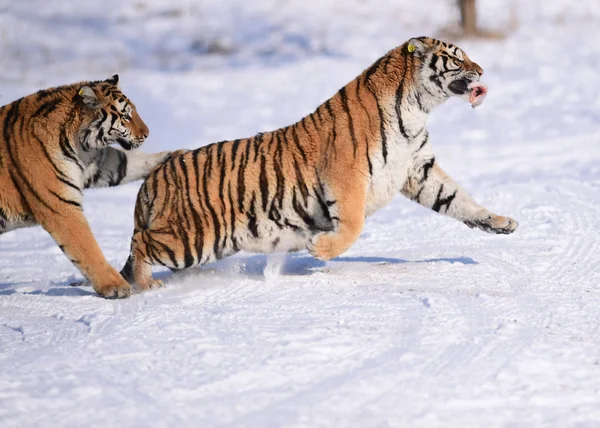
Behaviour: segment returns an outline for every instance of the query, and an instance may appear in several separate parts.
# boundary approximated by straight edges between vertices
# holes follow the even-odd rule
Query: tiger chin
[[[399,193],[426,207],[489,233],[511,234],[519,224],[511,218],[497,215],[476,203],[471,196],[441,169],[434,155],[426,126],[427,118],[431,110],[453,96],[464,98],[474,107],[482,103],[488,88],[479,80],[484,71],[457,46],[434,39],[421,37],[412,39],[389,52],[310,114],[295,124],[248,138],[216,143],[172,157],[152,172],[141,187],[137,198],[130,256],[121,273],[129,281],[141,290],[162,286],[162,282],[152,278],[152,265],[160,265],[176,270],[209,263],[242,250],[254,252],[292,251],[306,249],[317,259],[329,260],[345,252],[358,238],[364,226],[365,218],[387,204]]]
[[[122,151],[108,146],[116,143],[127,150],[139,147],[149,135],[149,130],[137,112],[135,106],[118,88],[118,74],[104,81],[84,82],[42,90],[0,108],[0,120],[4,129],[0,136],[0,235],[19,228],[40,225],[50,234],[62,250],[92,284],[95,290],[104,297],[125,297],[131,292],[131,287],[105,259],[83,213],[83,192],[84,188],[113,186],[144,178],[156,166],[169,156],[169,152],[149,154],[138,151]]]

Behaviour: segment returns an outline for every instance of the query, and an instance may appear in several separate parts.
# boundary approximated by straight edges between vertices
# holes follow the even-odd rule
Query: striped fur
[[[495,215],[475,203],[472,198],[441,170],[434,157],[426,127],[428,113],[451,96],[469,97],[467,84],[478,80],[484,71],[456,46],[428,38],[416,38],[389,52],[314,111],[295,124],[249,138],[216,143],[173,157],[152,172],[140,189],[135,210],[135,225],[130,256],[122,272],[124,277],[141,289],[160,286],[162,282],[152,279],[151,265],[163,265],[175,270],[208,263],[241,250],[256,252],[308,250],[318,259],[327,260],[344,253],[360,235],[366,217],[385,205],[399,192],[432,210],[449,215],[469,225],[492,233],[511,233],[518,226],[514,220]]]
[[[130,287],[117,271],[108,264],[94,238],[83,213],[83,188],[114,186],[146,177],[152,168],[166,159],[169,153],[150,154],[122,151],[108,146],[116,142],[127,150],[140,146],[148,135],[149,130],[137,113],[135,107],[117,87],[118,79],[116,75],[105,81],[85,82],[39,91],[0,108],[0,122],[2,126],[0,137],[0,235],[15,229],[40,224],[46,229],[69,258],[91,282],[98,293],[107,297],[129,295]]]

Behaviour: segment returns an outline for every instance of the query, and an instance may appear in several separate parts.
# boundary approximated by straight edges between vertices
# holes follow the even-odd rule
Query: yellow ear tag
[[[409,44],[407,48],[408,50],[408,52],[412,53],[414,52],[416,48],[415,45],[411,44]]]
[[[82,89],[80,89],[78,93],[78,95],[83,96],[84,94],[84,90]]]

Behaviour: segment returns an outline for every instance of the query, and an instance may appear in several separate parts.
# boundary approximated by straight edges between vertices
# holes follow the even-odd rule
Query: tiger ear
[[[407,43],[406,47],[408,52],[416,56],[422,56],[426,54],[429,50],[430,46],[422,40],[418,38],[411,38]]]
[[[105,82],[115,86],[117,86],[119,81],[119,77],[118,74],[114,74],[111,78],[105,80]]]
[[[98,98],[96,94],[92,88],[88,86],[83,86],[79,89],[78,94],[82,99],[85,104],[94,107],[98,106],[100,104]]]

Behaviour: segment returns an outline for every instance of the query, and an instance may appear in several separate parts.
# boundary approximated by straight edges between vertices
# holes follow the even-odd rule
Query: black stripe
[[[371,117],[369,112],[365,106],[359,91],[360,89],[361,80],[356,78],[356,93],[355,95],[367,118],[369,123],[369,130],[373,129],[372,128]],[[373,168],[371,159],[370,155],[369,144],[369,137],[365,137],[364,142],[365,142],[365,146],[367,161],[368,163],[369,173],[372,177],[373,173]]]
[[[368,82],[372,75],[378,70],[379,66],[386,56],[384,56],[380,58],[367,69],[364,73],[365,77],[365,81]]]
[[[358,148],[358,144],[355,132],[353,120],[350,110],[347,96],[345,87],[342,87],[339,92],[342,102],[342,106],[348,117],[348,121],[349,125],[351,138],[353,145],[353,153],[355,158]]]
[[[438,76],[438,71],[436,67],[436,64],[439,57],[435,54],[432,54],[432,56],[431,61],[429,65],[430,69],[435,73],[431,76],[430,75],[430,80],[434,82],[439,88],[443,90],[443,87],[441,82]]]
[[[64,156],[69,160],[73,162],[80,168],[81,172],[84,172],[84,167],[81,165],[79,157],[73,149],[68,138],[66,134],[66,130],[63,128],[60,133],[59,138],[59,146]]]
[[[382,108],[379,103],[378,98],[374,91],[367,85],[365,86],[371,93],[375,99],[377,106],[379,118],[380,126],[380,132],[382,148],[382,155],[385,165],[387,162],[387,136],[385,132],[384,113]]]
[[[417,193],[413,199],[414,200],[417,202],[420,202],[420,197],[425,187],[426,186],[422,186]]]
[[[245,183],[245,176],[244,172],[247,165],[249,161],[250,151],[251,143],[250,145],[250,140],[246,140],[246,149],[240,160],[240,167],[238,173],[238,180],[237,184],[238,188],[238,204],[240,213],[244,212]]]
[[[165,244],[162,243],[156,240],[149,234],[143,234],[143,236],[147,236],[148,240],[153,242],[151,246],[147,244],[147,248],[151,249],[153,253],[151,256],[154,261],[166,267],[166,265],[160,258],[162,252],[168,253],[167,254],[171,263],[174,268],[179,269],[179,265],[177,261],[175,252]],[[154,250],[154,245],[159,246],[159,251],[157,255]],[[153,233],[156,231],[152,231]]]
[[[49,194],[50,193],[63,202],[77,207],[81,209],[82,207],[80,203],[79,202],[67,199],[64,198],[52,190],[49,190]]]
[[[202,182],[204,195],[204,203],[210,214],[213,222],[213,227],[215,235],[214,243],[213,248],[213,253],[217,259],[219,255],[218,251],[221,233],[219,220],[215,210],[212,206],[209,195],[209,186],[208,182],[209,172],[212,168],[212,155],[210,152],[212,147],[208,148],[207,158],[204,165],[203,178]]]
[[[282,144],[280,132],[277,132],[276,137],[276,149],[274,159],[275,163],[274,167],[276,179],[276,185],[275,202],[276,200],[280,208],[282,208],[285,189],[285,177],[283,173],[283,144]]]
[[[426,145],[429,140],[429,134],[427,131],[426,133],[423,141],[419,147],[415,152],[415,153],[419,151]]]
[[[282,217],[280,213],[275,204],[272,204],[269,210],[268,216],[269,220],[273,221],[279,229],[282,229],[284,226],[280,221]]]
[[[34,113],[31,117],[33,118],[42,117],[46,117],[55,110],[57,106],[61,103],[62,99],[60,98],[56,98],[56,99],[46,102],[43,103]]]
[[[331,218],[329,209],[329,205],[326,200],[325,202],[324,195],[316,189],[316,187],[313,187],[313,190],[316,196],[317,201],[325,218],[331,222]]]
[[[259,154],[261,151],[261,146],[263,142],[264,138],[264,134],[259,134],[252,140],[251,141],[253,144],[255,150],[254,157],[254,162],[257,162]],[[272,133],[268,133],[272,140],[272,137],[273,139]]]
[[[256,195],[253,191],[250,202],[250,206],[247,214],[248,222],[248,228],[249,230],[255,238],[259,237],[257,221],[256,216],[256,207],[255,209],[256,201]]]
[[[189,213],[190,212],[194,224],[195,230],[193,231],[193,235],[196,241],[195,245],[197,258],[198,263],[201,259],[202,245],[202,230],[201,221],[197,212],[194,208],[191,197],[190,179],[188,175],[188,167],[185,162],[185,156],[179,156],[179,162],[182,174],[184,179],[185,193],[187,197],[187,207],[182,203],[183,212],[185,213],[185,207]],[[196,263],[197,263],[190,251],[189,258],[187,250],[184,257],[185,259],[185,268],[189,267]],[[190,230],[183,233],[186,235],[190,234]]]
[[[400,132],[405,139],[409,140],[410,138],[406,130],[402,117],[402,107],[404,91],[404,87],[409,67],[405,62],[405,65],[400,83],[398,87],[396,92],[395,105],[395,109],[398,120]]]
[[[297,198],[297,194],[295,188],[293,190],[292,202],[292,206],[294,210],[302,220],[308,227],[311,232],[317,232],[321,230],[316,226],[314,219],[310,216],[299,202]]]
[[[227,230],[228,226],[225,216],[226,212],[226,207],[224,194],[225,188],[225,181],[227,169],[226,158],[226,152],[222,150],[219,153],[221,157],[219,167],[220,171],[219,186],[219,199],[221,203],[221,217],[223,225],[223,239],[221,244],[221,248],[218,254],[221,254],[226,244],[227,238],[229,235]],[[218,149],[223,147],[224,143],[217,144]]]
[[[292,126],[291,128],[292,138],[296,147],[302,158],[304,162],[307,162],[307,157],[305,152],[300,143],[298,135],[297,136],[296,126]],[[306,127],[304,126],[304,118],[302,121],[303,126]],[[308,132],[305,127],[305,129],[305,130],[308,134]]]
[[[229,206],[230,212],[231,234],[231,238],[233,249],[235,252],[239,251],[239,247],[238,247],[236,238],[235,237],[235,227],[236,221],[235,208],[232,193],[231,179],[228,183],[228,190]]]
[[[233,171],[235,167],[235,161],[238,148],[241,140],[239,139],[235,139],[231,145],[231,171]]]
[[[128,160],[126,154],[120,151],[118,151],[119,163],[120,161],[119,165],[116,178],[111,179],[110,187],[120,184],[126,175],[127,170]]]
[[[41,147],[45,156],[55,171],[55,175],[58,180],[71,187],[77,190],[81,193],[81,189],[76,185],[70,181],[68,175],[62,172],[59,168],[54,162],[49,153],[43,141],[32,131],[33,138],[37,140]]]
[[[423,177],[421,181],[420,180],[421,183],[425,182],[428,178],[429,172],[430,170],[433,166],[435,162],[435,158],[431,158],[428,162],[423,165]]]
[[[304,201],[305,206],[308,202],[309,191],[305,181],[302,173],[300,167],[295,159],[294,160],[294,168],[296,176],[296,180],[300,189],[300,191]]]
[[[218,164],[222,163],[222,159],[223,149],[224,144],[220,143],[218,143],[216,144],[217,150],[217,162]]]
[[[313,125],[315,129],[318,133],[319,127],[314,117],[314,112],[309,116],[312,122],[313,122]],[[318,110],[319,109],[315,110],[318,111]]]
[[[317,108],[315,112],[320,123],[322,124],[324,121],[322,114],[321,108]],[[330,100],[327,100],[325,104],[329,106]],[[326,106],[328,109],[331,108],[330,106],[328,107]]]
[[[269,200],[269,187],[266,168],[266,157],[263,155],[261,155],[260,172],[259,180],[260,186],[262,205],[262,209],[266,212]]]
[[[193,154],[193,165],[195,177],[196,185],[196,191],[198,195],[198,200],[199,208],[205,219],[207,218],[206,210],[203,209],[202,204],[202,199],[200,196],[201,182],[200,184],[199,161],[198,159],[201,152],[200,150],[196,150]],[[204,251],[204,230],[200,218],[200,233],[197,233],[197,238],[198,242],[197,246],[198,256],[198,263],[202,265],[202,259]],[[195,210],[194,211],[195,214],[199,214]],[[191,207],[192,211],[195,208]]]
[[[427,113],[429,112],[429,111],[425,109],[422,103],[420,93],[417,91],[415,94],[415,98],[416,100],[420,111]]]
[[[436,200],[432,208],[433,211],[440,212],[442,206],[446,206],[446,212],[447,212],[453,200],[455,199],[457,191],[454,191],[454,193],[444,198],[441,197],[443,190],[444,186],[443,183],[440,187],[440,188],[436,197]]]
[[[331,98],[325,102],[324,106],[328,113],[331,118],[331,131],[329,134],[329,138],[327,144],[328,152],[330,147],[333,147],[335,153],[335,143],[337,138],[336,125],[335,117],[331,103]],[[329,153],[326,153],[327,159],[329,158]]]
[[[82,190],[77,186],[71,182],[63,178],[58,175],[55,175],[58,180],[63,183],[72,188],[76,190],[80,193],[82,193]]]
[[[54,94],[59,92],[58,88],[50,88],[48,89],[44,89],[37,91],[36,96],[37,94],[38,101],[41,101],[50,96]]]

